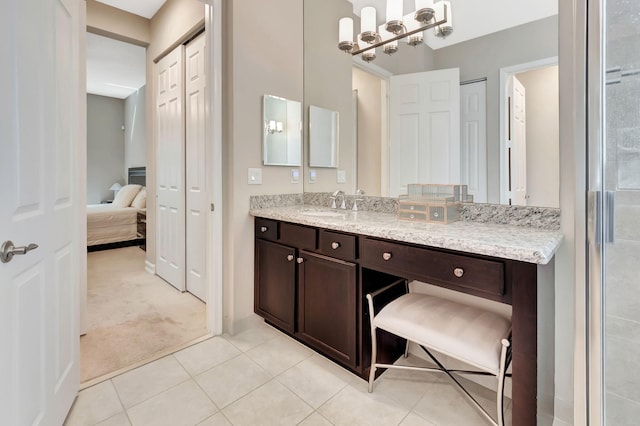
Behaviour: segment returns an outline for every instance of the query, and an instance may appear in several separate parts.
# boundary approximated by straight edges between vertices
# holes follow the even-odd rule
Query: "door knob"
[[[4,242],[0,248],[0,260],[2,263],[6,263],[10,262],[15,255],[24,255],[33,250],[39,247],[37,244],[32,243],[26,246],[15,247],[12,241],[9,240]]]

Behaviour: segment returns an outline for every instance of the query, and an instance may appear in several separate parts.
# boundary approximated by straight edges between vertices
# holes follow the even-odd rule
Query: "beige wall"
[[[546,206],[559,207],[559,135],[558,66],[553,66],[516,74],[517,79],[524,85],[526,92],[526,113],[527,121],[526,125],[527,159],[527,205],[534,206]]]
[[[380,78],[358,68],[353,67],[353,89],[358,91],[357,104],[357,120],[358,124],[357,145],[357,188],[364,190],[366,194],[376,195],[381,193],[381,174],[382,166],[381,162],[382,124],[382,93],[381,86],[382,82]]]
[[[224,248],[224,299],[225,328],[231,331],[235,322],[253,314],[254,247],[253,219],[248,213],[250,195],[266,194],[299,193],[303,191],[302,184],[291,184],[291,167],[263,166],[261,153],[262,129],[262,95],[270,94],[298,101],[303,100],[303,45],[302,2],[298,0],[228,0],[224,2],[223,55],[224,68],[223,105],[225,127],[223,137],[225,207],[224,212],[225,243]],[[247,170],[251,168],[262,168],[263,185],[247,185]]]
[[[96,34],[127,42],[145,47],[151,43],[150,22],[148,19],[117,9],[94,0],[86,0],[87,12],[87,31]]]

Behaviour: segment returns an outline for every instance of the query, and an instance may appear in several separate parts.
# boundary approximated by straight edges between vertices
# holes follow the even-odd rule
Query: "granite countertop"
[[[249,211],[252,216],[278,220],[321,228],[410,243],[539,264],[547,264],[553,257],[563,238],[560,231],[516,226],[460,221],[445,225],[399,220],[395,214],[366,211],[337,210],[311,205],[298,205],[293,206],[253,209]]]

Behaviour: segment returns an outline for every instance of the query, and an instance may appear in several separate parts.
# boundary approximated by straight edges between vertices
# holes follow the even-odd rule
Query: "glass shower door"
[[[592,373],[590,386],[600,388],[591,393],[590,424],[620,426],[640,424],[640,0],[604,0],[598,4],[600,30],[598,46],[590,35],[589,52],[599,49],[599,70],[593,73],[599,80],[598,105],[591,107],[590,121],[589,172],[591,210],[589,220],[593,227],[593,239],[590,243],[590,311],[599,319],[589,332],[592,343],[596,341],[598,353],[592,352],[591,362],[596,364],[597,375]],[[593,123],[596,113],[602,123]],[[590,100],[593,100],[593,85],[590,89]],[[596,138],[594,132],[594,125],[598,127]],[[593,288],[595,282],[599,288]]]

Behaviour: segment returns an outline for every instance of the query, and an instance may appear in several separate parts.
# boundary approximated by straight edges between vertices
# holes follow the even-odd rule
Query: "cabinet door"
[[[356,265],[351,263],[304,251],[299,254],[298,305],[298,331],[296,336],[321,352],[353,369],[356,365]]]
[[[255,242],[255,265],[254,308],[255,312],[276,326],[292,334],[294,333],[295,317],[295,249],[290,247],[258,239]]]

